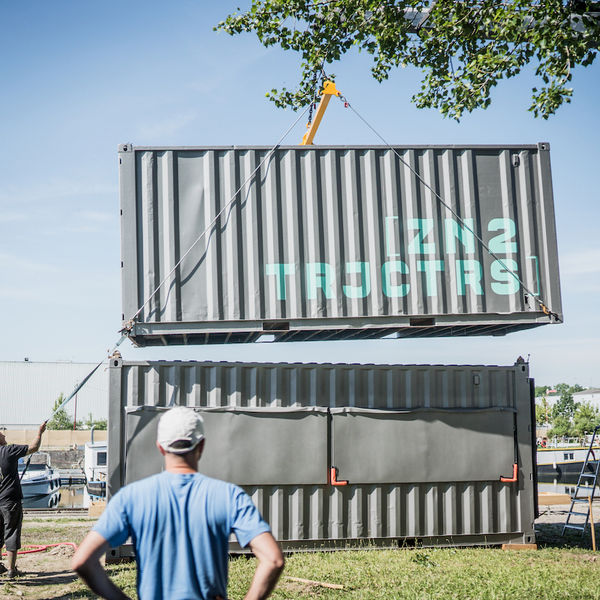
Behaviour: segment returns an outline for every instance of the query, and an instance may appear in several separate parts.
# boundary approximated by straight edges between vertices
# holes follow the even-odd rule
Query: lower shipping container
[[[510,366],[287,364],[184,362],[127,362],[111,358],[110,367],[108,493],[110,499],[122,486],[162,470],[162,457],[155,448],[157,419],[167,408],[180,405],[193,407],[205,417],[206,448],[199,465],[201,473],[241,485],[251,496],[285,550],[321,550],[365,544],[384,547],[418,543],[425,546],[530,543],[535,541],[533,522],[536,515],[536,499],[533,388],[526,363]],[[113,550],[110,559],[131,555],[130,545]],[[231,552],[243,551],[233,539]]]

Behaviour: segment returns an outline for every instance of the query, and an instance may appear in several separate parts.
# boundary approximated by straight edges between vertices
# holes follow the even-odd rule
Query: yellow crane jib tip
[[[325,81],[323,89],[321,93],[323,95],[327,94],[330,95],[341,96],[341,94],[337,89],[334,82],[332,81],[326,80],[328,81]]]

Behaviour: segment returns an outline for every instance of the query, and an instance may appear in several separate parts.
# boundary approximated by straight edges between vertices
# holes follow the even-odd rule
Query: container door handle
[[[513,467],[513,473],[512,478],[508,477],[501,476],[499,481],[506,482],[517,482],[518,480],[518,464],[514,462]]]
[[[330,469],[330,484],[334,486],[344,486],[348,485],[348,481],[346,480],[339,480],[337,479],[338,469],[334,466],[333,465]]]

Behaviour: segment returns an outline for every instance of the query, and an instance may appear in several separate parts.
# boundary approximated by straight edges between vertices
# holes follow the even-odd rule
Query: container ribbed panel
[[[279,407],[310,406],[394,409],[438,408],[483,408],[498,407],[515,408],[515,367],[417,365],[409,366],[284,363],[275,364],[247,363],[158,362],[125,364],[122,369],[124,406],[136,406],[141,403],[153,406],[182,405],[196,407]]]
[[[426,484],[367,486],[348,486],[343,489],[319,486],[250,487],[247,491],[261,512],[272,526],[275,537],[280,540],[335,540],[369,538],[453,537],[504,534],[521,531],[521,519],[519,505],[509,483],[488,483]]]

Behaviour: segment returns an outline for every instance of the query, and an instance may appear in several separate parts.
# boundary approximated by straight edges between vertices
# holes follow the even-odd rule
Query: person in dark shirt
[[[40,425],[36,438],[29,445],[7,444],[5,434],[0,431],[0,551],[6,545],[8,568],[0,561],[0,574],[7,573],[8,578],[12,579],[22,574],[16,568],[17,552],[21,546],[21,533],[23,513],[22,508],[22,493],[18,469],[18,460],[24,456],[38,451],[41,443],[41,437],[46,428],[46,421]]]

